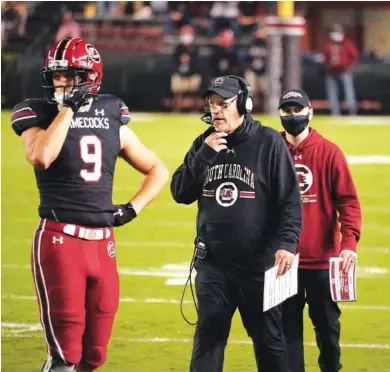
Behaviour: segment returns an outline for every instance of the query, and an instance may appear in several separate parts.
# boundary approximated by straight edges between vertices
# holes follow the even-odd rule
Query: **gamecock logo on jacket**
[[[238,197],[238,190],[235,184],[231,182],[227,182],[223,183],[217,188],[215,198],[216,196],[216,200],[221,206],[226,207],[232,206],[236,201]]]
[[[295,167],[299,184],[300,188],[300,191],[301,195],[306,193],[311,187],[313,183],[313,175],[310,169],[306,166],[302,164],[295,164]]]

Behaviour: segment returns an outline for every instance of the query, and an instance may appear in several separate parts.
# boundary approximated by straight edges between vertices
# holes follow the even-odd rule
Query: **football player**
[[[153,152],[142,144],[136,135],[126,125],[130,120],[128,108],[122,100],[112,95],[98,93],[103,78],[102,59],[96,48],[83,39],[69,37],[56,42],[51,48],[45,59],[41,72],[42,82],[47,94],[46,99],[28,99],[16,105],[11,119],[13,129],[22,139],[27,160],[33,166],[40,195],[39,224],[33,239],[31,265],[48,352],[48,357],[40,371],[95,371],[106,361],[106,353],[119,300],[119,280],[115,255],[115,243],[113,227],[124,225],[136,217],[158,194],[168,179],[168,169]],[[112,202],[113,179],[117,157],[122,158],[145,177],[139,190],[128,203],[114,206]]]

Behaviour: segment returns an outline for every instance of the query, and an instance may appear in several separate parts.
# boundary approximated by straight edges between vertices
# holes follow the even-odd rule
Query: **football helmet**
[[[41,69],[42,87],[46,90],[49,102],[56,103],[54,96],[53,73],[58,72],[67,72],[70,76],[75,78],[73,85],[74,89],[83,85],[89,85],[91,93],[97,93],[101,84],[103,73],[103,68],[102,59],[99,53],[95,47],[83,39],[78,37],[67,37],[56,42],[50,49],[44,60],[43,66]],[[65,86],[64,88],[64,96],[65,94]]]

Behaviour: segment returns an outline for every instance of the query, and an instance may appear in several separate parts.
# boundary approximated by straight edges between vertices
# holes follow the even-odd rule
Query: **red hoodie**
[[[356,250],[356,245],[360,238],[361,222],[361,212],[356,190],[353,181],[345,156],[337,145],[327,140],[310,127],[309,136],[296,148],[286,142],[293,159],[300,185],[303,210],[303,225],[297,250],[300,254],[300,268],[309,269],[328,269],[330,257],[339,256],[341,250],[346,249]],[[281,134],[286,139],[285,131]],[[340,231],[342,238],[340,242]]]
[[[356,63],[358,59],[358,52],[353,42],[348,39],[344,39],[341,43],[337,43],[333,41],[329,40],[326,44],[323,51],[325,58],[325,64],[330,75],[344,72],[350,70]]]

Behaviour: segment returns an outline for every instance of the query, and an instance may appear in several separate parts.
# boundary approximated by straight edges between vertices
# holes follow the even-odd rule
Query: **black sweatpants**
[[[195,333],[192,357],[190,369],[191,372],[223,372],[224,353],[231,326],[231,322],[234,312],[238,307],[244,325],[250,338],[252,338],[258,371],[263,372],[287,372],[287,357],[281,317],[281,308],[277,307],[263,313],[263,297],[264,273],[256,277],[240,278],[231,274],[226,270],[218,268],[206,261],[196,264],[197,273],[195,284],[198,303],[198,322]]]
[[[306,302],[308,304],[309,314],[315,330],[316,340],[320,353],[318,361],[321,372],[336,372],[341,369],[339,340],[340,336],[340,325],[339,318],[341,313],[337,303],[333,302],[331,297],[330,290],[329,274],[328,270],[315,270],[299,269],[298,276],[298,294],[283,303],[283,324],[288,353],[288,360],[289,372],[305,372],[304,363],[303,330],[303,311]]]

